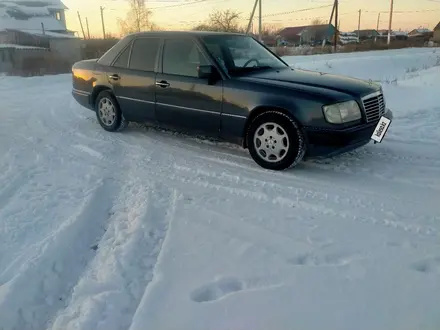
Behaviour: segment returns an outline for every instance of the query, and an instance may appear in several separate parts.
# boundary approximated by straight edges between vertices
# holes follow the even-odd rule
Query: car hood
[[[286,68],[281,70],[272,70],[257,72],[251,75],[241,78],[245,80],[256,82],[264,82],[268,83],[272,82],[278,85],[281,83],[286,87],[295,87],[292,85],[297,85],[314,87],[323,89],[327,89],[343,93],[348,94],[354,97],[360,97],[380,90],[380,85],[373,82],[342,76],[318,72]]]

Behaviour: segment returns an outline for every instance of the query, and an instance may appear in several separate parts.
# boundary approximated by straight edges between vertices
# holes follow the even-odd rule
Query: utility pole
[[[106,39],[106,34],[104,20],[104,7],[100,6],[101,16],[102,27],[103,33],[103,38]]]
[[[259,0],[259,39],[261,43],[263,41],[262,36],[262,0]]]
[[[335,11],[336,2],[334,2],[334,4],[331,14],[328,25],[330,26],[333,20],[333,16]],[[324,48],[326,43],[326,39],[324,39],[322,44],[322,48]]]
[[[88,19],[86,16],[86,25],[87,31],[88,39],[90,39],[90,33]]]
[[[377,26],[377,32],[379,30],[380,20],[381,12],[378,13]]]
[[[334,51],[337,52],[338,36],[338,14],[339,0],[335,0],[335,36]]]
[[[249,33],[252,25],[252,31],[253,29],[253,21],[257,5],[259,2],[259,0],[255,0],[255,2],[251,15],[248,26],[246,32],[246,34],[250,34]]]
[[[360,38],[360,31],[361,19],[361,15],[362,11],[360,8],[359,12],[358,27],[358,41]]]
[[[84,29],[81,18],[79,11],[77,12],[78,16],[78,17],[80,24],[84,39],[86,39],[86,37]]]
[[[389,24],[388,37],[387,44],[390,45],[391,39],[392,26],[393,10],[393,4],[394,0],[391,0],[391,6],[390,13]]]
[[[380,12],[378,13],[377,26],[376,31],[379,31],[380,19],[381,12],[380,14]],[[377,43],[377,37],[375,37],[375,43]]]

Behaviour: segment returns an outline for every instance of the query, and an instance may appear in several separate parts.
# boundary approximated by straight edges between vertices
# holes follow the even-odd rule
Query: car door
[[[195,40],[191,38],[164,38],[161,60],[161,69],[156,78],[156,119],[162,124],[191,130],[215,136],[219,136],[220,124],[220,117],[222,109],[222,99],[223,85],[221,80],[212,83],[209,79],[204,79],[198,78],[198,65],[210,65],[207,58]]]
[[[112,65],[115,69],[114,72],[110,72],[109,79],[113,86],[115,94],[117,98],[125,117],[129,120],[136,121],[155,121],[155,110],[156,70],[159,60],[159,51],[161,39],[157,37],[140,37],[133,40],[131,44],[126,47]]]

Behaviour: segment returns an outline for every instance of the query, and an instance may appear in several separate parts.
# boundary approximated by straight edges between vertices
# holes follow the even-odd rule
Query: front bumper
[[[351,151],[367,144],[371,141],[371,137],[378,122],[369,123],[369,124],[341,130],[325,130],[317,128],[307,128],[305,129],[308,146],[306,157],[329,157]],[[393,114],[391,110],[387,109],[383,116],[391,120],[393,119]]]

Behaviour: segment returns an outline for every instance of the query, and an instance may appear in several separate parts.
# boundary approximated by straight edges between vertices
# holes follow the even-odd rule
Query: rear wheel
[[[247,135],[247,144],[251,155],[255,162],[264,168],[274,170],[283,170],[295,166],[300,163],[304,156],[306,151],[306,146],[303,133],[298,124],[292,119],[283,113],[275,111],[268,111],[256,117],[250,125]]]
[[[128,124],[128,121],[124,117],[117,101],[113,94],[109,91],[102,91],[98,96],[96,100],[95,107],[96,112],[98,121],[103,128],[107,131],[114,132],[123,130]]]

